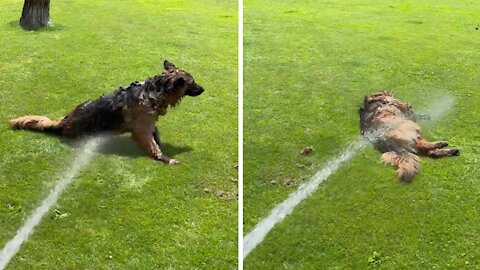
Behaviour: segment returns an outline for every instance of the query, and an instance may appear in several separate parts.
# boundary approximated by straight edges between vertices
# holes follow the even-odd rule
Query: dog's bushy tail
[[[419,158],[414,154],[407,152],[401,153],[391,152],[383,153],[381,157],[384,163],[392,165],[397,168],[396,173],[397,173],[397,177],[403,181],[411,181],[420,170],[419,163]]]
[[[25,129],[37,131],[56,133],[59,133],[61,129],[59,125],[60,121],[53,121],[46,117],[42,116],[29,115],[10,120],[9,122],[12,128],[17,129]]]

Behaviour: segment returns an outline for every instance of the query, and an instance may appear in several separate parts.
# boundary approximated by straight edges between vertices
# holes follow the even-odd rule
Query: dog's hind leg
[[[132,131],[132,137],[136,142],[140,148],[150,155],[153,159],[161,161],[168,164],[178,164],[179,162],[178,160],[172,159],[165,155],[163,155],[159,146],[156,141],[152,132],[149,132],[143,129],[137,129]]]
[[[433,150],[438,149],[444,148],[448,146],[448,142],[444,141],[433,142],[429,142],[424,139],[421,132],[417,130],[417,139],[416,148],[419,154],[422,155],[427,155],[428,157],[428,152]]]
[[[459,154],[459,150],[455,149],[442,149],[448,146],[448,142],[444,141],[433,142],[429,142],[424,139],[423,138],[421,133],[418,134],[418,135],[416,147],[419,155],[426,156],[434,158],[437,158],[453,156],[458,156]]]
[[[421,138],[417,141],[417,145],[416,146],[418,151],[423,151],[427,152],[431,150],[444,148],[448,146],[448,142],[444,141],[433,142],[429,142],[425,140],[422,138]]]

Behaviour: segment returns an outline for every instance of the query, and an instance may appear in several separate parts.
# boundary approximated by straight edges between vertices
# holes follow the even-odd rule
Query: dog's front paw
[[[178,164],[181,162],[175,159],[170,159],[168,163],[169,165],[173,165]]]
[[[164,163],[167,164],[172,165],[181,163],[178,160],[169,158],[169,157],[165,155],[162,155],[155,157],[155,159]]]

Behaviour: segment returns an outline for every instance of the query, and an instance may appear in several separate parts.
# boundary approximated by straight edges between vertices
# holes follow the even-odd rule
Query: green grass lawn
[[[369,146],[330,178],[316,193],[301,203],[292,214],[274,228],[262,243],[245,260],[245,269],[361,269],[378,267],[384,269],[458,269],[477,268],[480,264],[480,196],[480,169],[479,165],[480,143],[480,30],[474,29],[480,25],[479,1],[261,1],[245,0],[245,21],[244,158],[244,230],[245,234],[273,208],[318,170],[330,158],[336,155],[359,135],[357,110],[365,95],[378,90],[392,89],[400,100],[409,101],[416,109],[426,108],[432,99],[447,95],[456,98],[456,104],[447,115],[434,123],[423,122],[425,138],[433,140],[447,140],[461,151],[461,157],[436,160],[421,158],[422,173],[409,184],[396,182],[393,168],[379,163],[380,155]],[[300,149],[312,145],[315,150],[311,156],[299,156]]]
[[[179,106],[160,119],[157,125],[166,145],[164,153],[181,161],[179,166],[168,166],[152,160],[139,151],[128,137],[117,138],[96,154],[91,164],[82,171],[53,208],[59,212],[50,211],[6,269],[191,269],[195,268],[236,269],[237,263],[237,149],[237,1],[155,1],[151,0],[105,1],[52,1],[50,14],[54,27],[34,32],[22,31],[18,25],[23,3],[19,0],[5,0],[0,3],[0,160],[0,249],[10,240],[31,212],[41,201],[72,162],[80,150],[54,136],[10,129],[7,124],[8,119],[28,114],[48,115],[52,118],[60,118],[77,104],[112,91],[133,81],[145,79],[161,72],[164,58],[191,73],[197,82],[205,88],[205,94],[195,98],[186,97]]]

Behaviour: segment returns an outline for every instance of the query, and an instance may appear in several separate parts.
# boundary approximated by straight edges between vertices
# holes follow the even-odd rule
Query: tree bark
[[[20,19],[20,24],[22,28],[28,30],[32,30],[40,28],[49,26],[51,24],[50,19],[49,11],[50,7],[50,0],[25,0],[23,8],[22,15]]]

